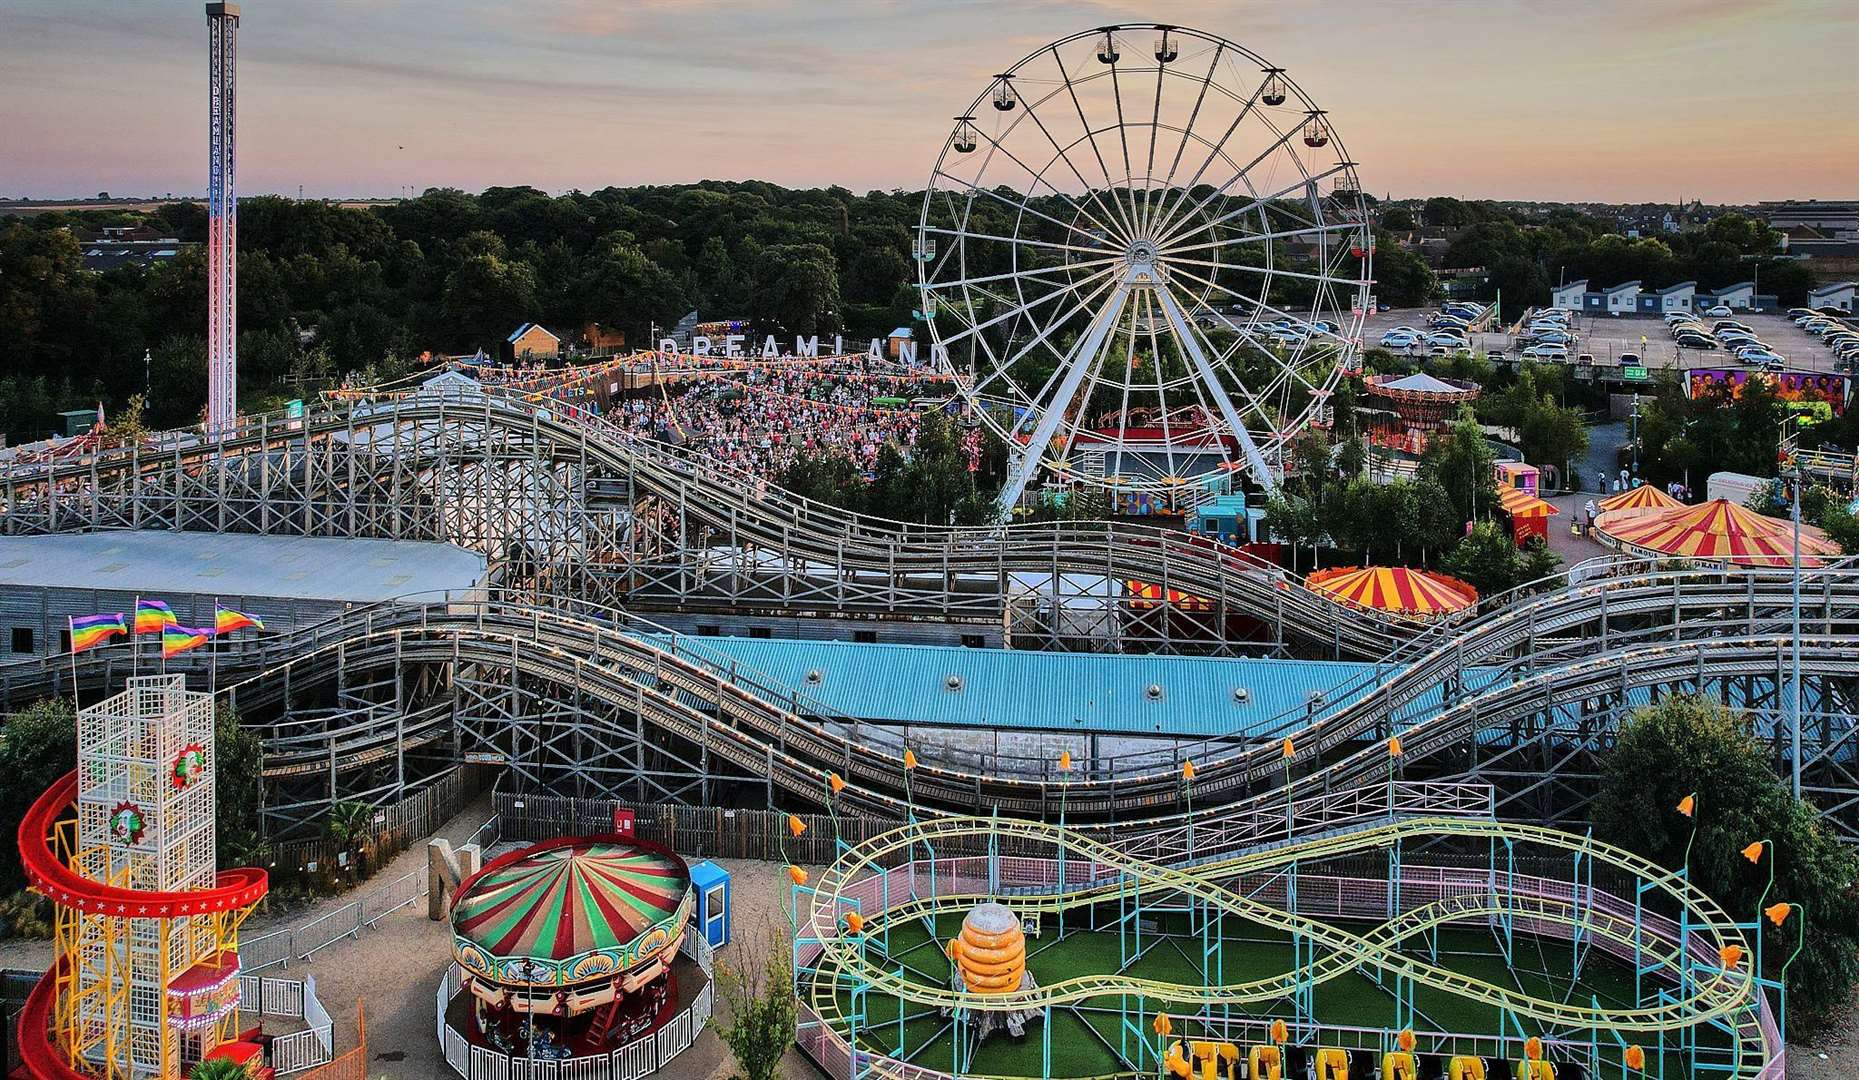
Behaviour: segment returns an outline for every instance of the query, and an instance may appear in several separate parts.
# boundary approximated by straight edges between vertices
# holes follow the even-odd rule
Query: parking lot
[[[1579,340],[1570,350],[1571,359],[1582,353],[1592,354],[1597,365],[1615,365],[1621,352],[1638,353],[1648,368],[1740,368],[1745,366],[1723,350],[1678,349],[1660,316],[1648,315],[1612,316],[1581,314],[1571,320]],[[1731,317],[1745,324],[1786,359],[1787,371],[1833,372],[1834,356],[1819,338],[1795,326],[1784,313],[1735,312]],[[1401,324],[1425,329],[1436,307],[1416,309],[1400,309],[1370,314],[1364,320],[1363,342],[1374,348],[1384,332]],[[1472,346],[1482,353],[1501,348],[1514,359],[1522,346],[1505,333],[1471,334]],[[1700,319],[1707,327],[1714,319],[1700,315]]]

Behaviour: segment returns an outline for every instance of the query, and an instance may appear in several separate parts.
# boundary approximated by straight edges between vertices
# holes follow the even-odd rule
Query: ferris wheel
[[[927,187],[915,244],[922,318],[929,324],[933,358],[951,368],[971,408],[1008,443],[1013,461],[1001,503],[1009,510],[1043,467],[1052,480],[1147,493],[1181,493],[1241,470],[1268,491],[1281,473],[1285,445],[1308,425],[1325,423],[1331,391],[1358,357],[1363,314],[1371,299],[1371,235],[1359,182],[1327,115],[1282,69],[1224,38],[1178,27],[1143,22],[1095,29],[1055,41],[996,76],[954,124]]]

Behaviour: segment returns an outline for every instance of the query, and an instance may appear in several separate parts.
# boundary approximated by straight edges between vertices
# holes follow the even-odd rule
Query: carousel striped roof
[[[1453,614],[1477,604],[1477,590],[1470,584],[1450,576],[1402,567],[1364,567],[1360,568],[1334,568],[1316,571],[1307,577],[1305,584],[1315,591],[1342,604],[1418,618],[1431,618]]]
[[[1656,513],[1614,521],[1598,520],[1596,531],[1618,547],[1639,554],[1757,566],[1788,566],[1793,562],[1792,523],[1760,515],[1724,498],[1693,506],[1681,506]],[[1840,548],[1815,527],[1801,525],[1801,561],[1804,566],[1822,566],[1825,557],[1840,555]]]
[[[649,928],[675,916],[689,888],[688,871],[681,860],[667,853],[622,843],[580,841],[535,849],[504,865],[493,864],[463,888],[453,907],[452,921],[455,934],[497,959],[520,958],[541,961],[563,961],[597,950],[625,946]]]
[[[1648,511],[1662,511],[1684,506],[1681,501],[1652,485],[1641,485],[1600,500],[1596,507],[1600,512],[1633,511],[1635,516]]]

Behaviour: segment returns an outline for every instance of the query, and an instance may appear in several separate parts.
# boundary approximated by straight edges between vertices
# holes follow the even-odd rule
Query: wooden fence
[[[636,805],[618,801],[497,792],[493,798],[502,840],[536,842],[559,836],[611,832],[615,830],[615,809],[631,809],[635,816],[635,836],[666,845],[693,860],[711,857],[793,862],[814,865],[830,862],[835,855],[835,834],[851,844],[900,827],[901,821],[843,814],[836,821],[827,814],[796,814],[808,828],[798,839],[790,835],[786,812],[663,804]]]
[[[270,872],[274,879],[348,877],[365,876],[395,856],[433,834],[485,789],[485,770],[475,766],[461,766],[428,787],[396,803],[375,808],[370,826],[359,839],[346,845],[326,836],[281,841],[275,844]]]

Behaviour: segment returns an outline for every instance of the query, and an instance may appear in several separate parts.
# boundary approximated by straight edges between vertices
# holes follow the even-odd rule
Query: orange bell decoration
[[[1288,1039],[1288,1027],[1283,1019],[1273,1019],[1269,1030],[1271,1039],[1275,1043],[1285,1043]]]
[[[1777,929],[1782,926],[1793,908],[1792,904],[1785,902],[1779,902],[1764,909],[1764,913]]]
[[[797,866],[789,865],[787,869],[790,878],[794,885],[798,886],[802,886],[806,885],[809,878],[807,872],[803,869]]]
[[[787,819],[787,826],[789,831],[794,838],[799,838],[806,830],[807,826],[797,815],[790,814]]]
[[[1541,1060],[1543,1052],[1543,1046],[1539,1037],[1531,1036],[1525,1040],[1524,1049],[1526,1058],[1531,1061]]]
[[[862,933],[865,923],[863,916],[857,912],[847,912],[845,918],[846,928],[849,933],[855,935]]]
[[[918,761],[913,751],[907,748],[904,753],[903,758],[903,765],[906,770],[913,770],[917,767]]]
[[[1739,945],[1731,944],[1723,947],[1718,951],[1722,965],[1727,970],[1733,970],[1738,966],[1743,955],[1743,950]]]
[[[1400,740],[1398,736],[1392,736],[1388,742],[1388,749],[1390,757],[1400,757],[1404,751]]]
[[[1282,745],[1282,755],[1285,759],[1289,759],[1295,756],[1295,748],[1293,742],[1290,738],[1284,738]]]
[[[1740,850],[1743,857],[1753,864],[1759,864],[1766,841],[1758,841],[1750,844]]]
[[[1152,1026],[1158,1035],[1166,1037],[1172,1033],[1172,1023],[1166,1013],[1157,1013]]]
[[[1695,810],[1695,796],[1688,794],[1681,799],[1677,806],[1677,811],[1681,814],[1687,817],[1693,817]]]
[[[1628,1068],[1638,1071],[1643,1069],[1645,1064],[1645,1052],[1641,1046],[1634,1044],[1626,1047],[1623,1058],[1624,1062]]]
[[[1192,761],[1184,761],[1182,773],[1184,780],[1189,781],[1193,780],[1195,776],[1195,769]]]
[[[1397,1036],[1397,1044],[1402,1052],[1412,1052],[1416,1044],[1416,1039],[1412,1029],[1404,1029]]]
[[[842,792],[846,786],[844,780],[836,773],[829,773],[827,778],[829,787],[834,794],[838,794]]]
[[[1062,750],[1059,758],[1059,762],[1058,766],[1061,771],[1069,771],[1072,767],[1072,758],[1069,750]]]

